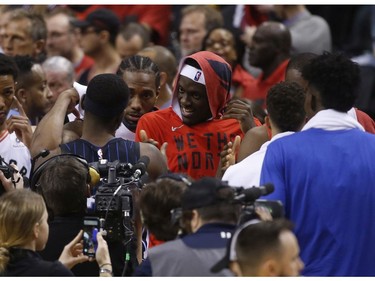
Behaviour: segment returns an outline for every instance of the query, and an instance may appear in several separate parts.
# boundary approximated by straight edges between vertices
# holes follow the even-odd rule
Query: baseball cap
[[[237,256],[235,248],[239,234],[245,229],[249,226],[257,223],[261,222],[261,220],[255,219],[248,221],[238,227],[229,241],[227,245],[226,253],[224,257],[211,268],[211,272],[213,273],[217,273],[221,271],[222,270],[229,268],[229,265],[231,261],[235,261],[237,260]]]
[[[181,204],[183,210],[191,210],[217,204],[218,203],[228,201],[229,203],[232,198],[222,198],[219,193],[220,190],[224,188],[230,188],[227,182],[211,177],[204,177],[192,183],[185,191],[182,196],[182,200]]]
[[[85,28],[91,26],[92,26],[100,30],[105,30],[109,31],[110,34],[117,34],[119,30],[120,21],[116,14],[110,10],[105,8],[101,8],[94,11],[87,15],[86,19],[82,20],[77,20],[73,22],[73,25],[80,28]]]

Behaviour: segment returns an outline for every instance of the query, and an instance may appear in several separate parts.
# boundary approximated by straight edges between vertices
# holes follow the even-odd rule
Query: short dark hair
[[[120,64],[117,71],[117,75],[121,77],[121,79],[125,71],[134,72],[141,72],[155,75],[155,82],[156,88],[160,86],[160,72],[159,68],[156,63],[151,60],[150,58],[143,56],[137,55],[133,55],[133,56],[123,59]]]
[[[179,227],[178,223],[172,222],[171,211],[173,209],[181,207],[181,196],[186,187],[186,183],[168,178],[163,178],[154,183],[151,183],[145,186],[141,193],[139,204],[144,223],[148,229],[158,240],[167,241],[175,239],[178,233]]]
[[[266,100],[267,107],[268,113],[271,119],[275,124],[281,132],[292,131],[298,131],[301,127],[306,118],[306,114],[304,109],[305,95],[304,91],[297,83],[284,81],[277,84],[272,87],[268,92]]]
[[[14,57],[14,60],[18,68],[18,75],[16,89],[22,88],[30,82],[30,75],[32,72],[32,68],[36,63],[36,61],[31,56],[27,55],[18,55]]]
[[[95,116],[98,121],[102,121],[102,123],[107,123],[111,121],[120,114],[122,114],[127,105],[129,98],[129,90],[127,85],[122,78],[114,74],[106,73],[97,75],[91,79],[88,85],[85,98],[83,102],[85,111],[90,112],[92,116]]]
[[[41,194],[45,200],[48,211],[54,216],[64,215],[76,213],[80,214],[84,214],[86,210],[88,172],[88,168],[74,156],[60,155],[49,160],[39,178],[37,192]]]
[[[242,267],[249,267],[256,268],[262,260],[265,255],[271,252],[275,253],[277,255],[281,255],[281,246],[279,238],[281,233],[282,232],[287,230],[292,232],[293,226],[290,221],[283,219],[278,219],[271,221],[262,221],[258,223],[251,224],[244,228],[239,234],[236,241],[235,249],[238,263]]]
[[[15,62],[13,57],[8,56],[4,54],[0,54],[0,75],[9,75],[13,76],[13,79],[16,80],[18,76],[18,71],[19,71],[16,63]]]
[[[325,52],[321,55],[320,55],[311,61],[311,63],[305,66],[302,71],[302,77],[319,92],[323,106],[327,109],[333,109],[342,112],[347,112],[354,104],[357,97],[357,93],[356,89],[359,85],[360,81],[359,65],[352,61],[341,53],[333,53]]]

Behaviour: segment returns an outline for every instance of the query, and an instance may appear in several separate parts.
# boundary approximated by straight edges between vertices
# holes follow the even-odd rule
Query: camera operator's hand
[[[81,230],[78,234],[70,243],[65,246],[59,258],[59,261],[65,266],[69,269],[73,268],[75,265],[84,262],[89,261],[89,257],[84,255],[83,252],[83,246],[81,242],[82,234],[83,234],[83,230]]]
[[[26,147],[30,148],[31,141],[33,133],[32,127],[26,114],[23,108],[23,107],[16,97],[14,95],[13,105],[17,108],[20,115],[13,115],[8,119],[6,121],[8,131],[11,133],[15,132],[18,139],[22,141],[25,145]]]
[[[0,180],[5,190],[5,191],[9,191],[13,189],[20,189],[24,188],[24,183],[22,175],[19,172],[19,171],[18,167],[14,164],[13,163],[9,165],[15,170],[15,171],[13,175],[13,180],[12,177],[8,178],[7,179],[1,170],[0,173]]]
[[[255,206],[255,212],[259,217],[262,221],[272,221],[273,219],[273,218],[269,210],[265,207],[261,206],[257,206],[256,208]]]

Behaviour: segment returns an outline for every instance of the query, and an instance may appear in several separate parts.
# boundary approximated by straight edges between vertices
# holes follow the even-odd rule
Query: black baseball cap
[[[216,178],[210,177],[204,177],[192,183],[185,191],[182,196],[182,200],[181,204],[183,210],[191,210],[217,204],[218,203],[226,201],[230,202],[230,198],[223,198],[219,196],[219,190],[230,187],[227,183]]]
[[[102,8],[101,8],[94,11],[87,15],[86,19],[82,20],[77,20],[73,22],[73,25],[80,28],[86,28],[90,26],[94,27],[100,30],[106,30],[111,34],[117,34],[119,30],[120,22],[119,18],[118,17],[115,13],[108,9]]]

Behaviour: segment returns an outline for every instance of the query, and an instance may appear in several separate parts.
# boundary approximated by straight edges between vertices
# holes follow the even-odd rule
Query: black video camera
[[[234,201],[242,204],[242,208],[239,221],[239,224],[242,224],[247,221],[254,219],[259,219],[259,215],[255,212],[257,207],[263,207],[267,209],[274,219],[284,217],[284,209],[282,203],[278,200],[268,200],[258,199],[259,197],[270,194],[274,191],[274,185],[269,183],[262,186],[256,187],[255,186],[248,188],[238,187],[234,187],[235,192],[235,196]]]
[[[101,228],[106,231],[106,241],[128,241],[132,238],[134,231],[134,222],[136,218],[136,209],[135,198],[144,185],[142,176],[146,174],[146,168],[149,162],[149,157],[144,156],[134,165],[127,163],[120,163],[119,161],[109,162],[106,159],[101,161],[88,164],[98,171],[101,178],[101,182],[97,189],[95,196],[95,215],[100,218]]]
[[[0,156],[0,169],[3,173],[4,175],[7,179],[11,178],[16,171],[16,170],[7,163],[6,163],[4,159]],[[5,189],[0,180],[0,197],[4,192],[5,194]]]

